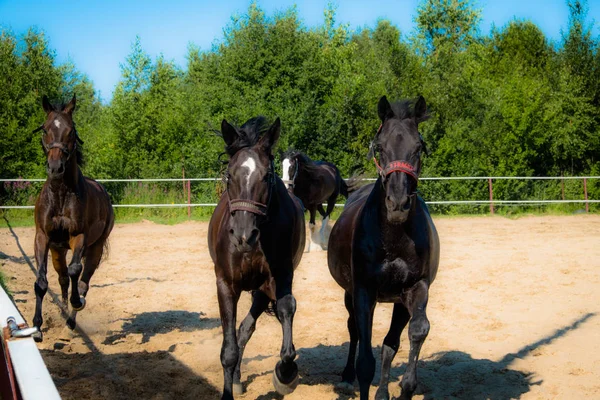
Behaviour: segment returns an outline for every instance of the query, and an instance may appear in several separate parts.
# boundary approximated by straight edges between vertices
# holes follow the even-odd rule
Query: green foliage
[[[281,151],[292,146],[315,158],[334,162],[346,177],[360,169],[374,177],[373,163],[365,155],[379,124],[376,103],[384,93],[390,100],[424,95],[433,118],[419,127],[431,153],[424,161],[423,176],[600,175],[600,53],[592,25],[586,21],[586,0],[567,0],[570,12],[561,44],[550,43],[539,28],[530,21],[514,20],[484,36],[479,29],[481,14],[473,0],[422,0],[418,6],[415,32],[407,36],[385,19],[373,26],[354,30],[336,22],[335,7],[326,8],[322,25],[310,29],[302,24],[295,8],[267,16],[255,2],[244,15],[234,17],[209,52],[190,45],[185,69],[160,56],[153,61],[137,36],[121,68],[122,75],[109,104],[102,104],[91,82],[70,62],[58,66],[43,32],[32,30],[19,39],[6,30],[0,33],[0,148],[2,152],[1,177],[44,177],[44,161],[38,136],[29,133],[45,119],[39,103],[42,95],[66,99],[76,92],[79,104],[75,115],[78,130],[85,143],[86,166],[83,172],[95,178],[218,177],[224,165],[218,159],[224,142],[215,134],[223,118],[238,125],[258,114],[282,119]],[[428,200],[481,200],[489,197],[486,181],[453,181],[422,183],[421,190]],[[562,194],[556,183],[507,181],[494,182],[494,197],[505,199],[560,198]],[[142,193],[153,189],[109,184],[114,202],[183,201],[182,194],[167,186],[164,198]],[[214,184],[192,186],[193,201],[212,202],[216,199]],[[435,208],[444,212],[487,212],[487,207]],[[581,198],[582,187],[568,183],[566,198]],[[600,198],[600,182],[589,181],[590,198]],[[172,211],[142,211],[146,217]],[[6,198],[8,189],[0,187],[0,196]],[[122,217],[135,211],[118,210]]]

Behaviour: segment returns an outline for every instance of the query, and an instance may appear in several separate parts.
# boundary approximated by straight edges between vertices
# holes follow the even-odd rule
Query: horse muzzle
[[[46,169],[47,175],[51,180],[54,179],[58,179],[62,178],[65,172],[65,167],[64,163],[60,162],[55,162],[57,163],[48,163]]]
[[[414,202],[414,196],[404,196],[398,200],[392,196],[386,196],[385,205],[386,205],[388,222],[394,224],[398,224],[402,223],[406,221],[408,217]]]
[[[253,251],[257,246],[259,241],[260,231],[256,228],[254,228],[248,232],[245,230],[239,233],[235,232],[232,228],[230,231],[231,240],[237,252],[246,253]]]

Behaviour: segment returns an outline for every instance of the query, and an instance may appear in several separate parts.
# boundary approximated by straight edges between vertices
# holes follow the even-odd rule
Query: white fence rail
[[[446,181],[469,180],[484,180],[488,182],[489,194],[489,199],[475,200],[455,200],[427,201],[426,203],[432,205],[490,205],[490,213],[494,213],[494,205],[524,205],[574,203],[585,204],[587,212],[591,203],[600,203],[600,199],[588,199],[587,180],[600,179],[600,176],[482,176],[468,176],[464,177],[419,177],[423,181]],[[583,180],[584,192],[584,199],[565,199],[563,186],[563,199],[557,199],[547,200],[543,199],[531,200],[494,200],[493,195],[493,182],[497,180],[561,180],[563,184],[567,180]],[[221,178],[148,178],[146,179],[97,179],[98,182],[181,182],[187,186],[188,203],[170,204],[114,204],[114,208],[170,208],[187,207],[188,211],[193,207],[215,207],[217,203],[191,203],[190,182],[208,182],[221,180]],[[11,178],[13,179],[0,179],[0,182],[44,182],[44,179]],[[0,209],[34,209],[33,205],[0,205]],[[362,178],[366,181],[375,181],[375,178]],[[345,204],[336,204],[337,207],[343,207]]]
[[[8,382],[1,381],[8,386],[0,388],[0,398],[4,392],[7,399],[16,398],[27,400],[60,400],[60,396],[36,345],[32,337],[11,337],[8,328],[8,318],[12,317],[19,327],[23,326],[25,322],[18,310],[4,290],[0,286],[0,328],[3,329],[0,333],[3,359],[0,369],[7,367],[7,371],[0,371],[0,373],[7,373],[9,377]],[[10,377],[10,369],[14,376]],[[13,378],[16,384],[11,383]]]

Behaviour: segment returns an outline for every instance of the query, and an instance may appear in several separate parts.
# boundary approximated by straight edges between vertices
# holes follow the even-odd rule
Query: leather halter
[[[56,142],[54,141],[47,145],[42,139],[42,145],[47,154],[52,148],[59,148],[63,154],[67,154],[67,162],[73,154],[76,153],[77,147],[77,143],[82,144],[84,143],[79,136],[74,124],[73,125],[73,132],[75,135],[76,140],[74,144],[73,148],[70,152],[67,147],[64,143],[60,142]],[[44,136],[47,132],[42,124],[31,133],[36,133],[40,131],[44,131]]]
[[[266,217],[272,196],[273,187],[275,183],[275,178],[273,160],[271,159],[269,171],[267,173],[269,177],[268,184],[268,196],[267,203],[265,204],[249,199],[231,199],[229,196],[229,179],[227,179],[228,207],[231,214],[232,214],[236,211],[246,211],[262,217]]]
[[[410,176],[418,183],[418,178],[419,172],[412,164],[407,161],[401,160],[396,160],[389,163],[383,169],[378,162],[375,153],[373,156],[373,160],[377,168],[379,175],[384,179],[389,175],[395,172],[403,172]],[[383,124],[381,124],[377,132],[376,136],[380,133],[382,128]]]

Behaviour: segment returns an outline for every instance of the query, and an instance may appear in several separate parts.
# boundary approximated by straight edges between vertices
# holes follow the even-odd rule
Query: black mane
[[[248,120],[240,127],[234,127],[238,133],[238,135],[234,142],[225,146],[225,152],[230,156],[232,156],[240,150],[249,147],[256,145],[264,133],[268,130],[269,126],[267,120],[264,116],[258,116]]]
[[[409,99],[403,99],[398,101],[389,104],[390,105],[396,118],[401,120],[404,119],[411,118],[415,117],[414,108],[415,100]],[[423,118],[429,118],[428,114]]]
[[[401,120],[415,117],[414,104],[415,106],[415,100],[409,99],[402,99],[389,104],[391,107],[394,114],[394,118]],[[372,159],[376,151],[375,147],[376,147],[380,144],[379,139],[379,130],[378,130],[369,147],[369,150],[367,154],[367,159]],[[419,133],[420,140],[424,150],[425,154],[429,154],[426,144],[421,134]],[[421,120],[425,120],[430,118],[430,114],[427,112],[425,115],[421,116]]]
[[[318,169],[319,165],[325,164],[321,161],[314,161],[308,156],[302,152],[292,149],[288,149],[283,155],[282,159],[288,158],[293,159],[298,163],[299,169],[304,169],[307,173],[312,174],[319,170]]]

